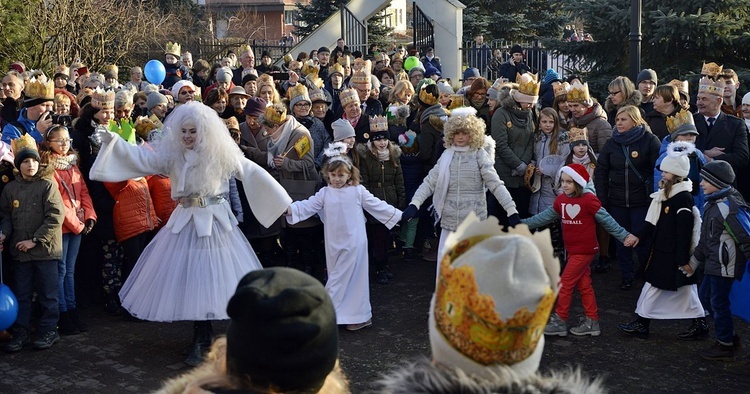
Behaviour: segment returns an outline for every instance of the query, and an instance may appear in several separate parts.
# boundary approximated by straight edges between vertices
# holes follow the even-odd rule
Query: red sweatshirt
[[[599,249],[596,234],[596,223],[595,216],[601,207],[601,203],[594,193],[585,193],[580,197],[569,197],[563,193],[557,196],[553,204],[553,208],[560,216],[562,224],[563,238],[564,244],[567,251],[572,254],[595,254]]]

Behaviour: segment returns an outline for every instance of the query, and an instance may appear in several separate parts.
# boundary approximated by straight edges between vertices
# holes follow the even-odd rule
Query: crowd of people
[[[286,299],[294,301],[283,313],[298,315],[293,308],[323,309],[325,331],[307,338],[312,346],[336,347],[336,324],[354,332],[373,325],[369,279],[382,286],[396,280],[388,265],[394,250],[406,260],[421,258],[437,263],[436,293],[430,313],[430,335],[436,364],[414,364],[405,371],[459,375],[462,368],[490,380],[512,375],[521,380],[535,376],[544,336],[601,335],[591,272],[608,272],[613,257],[620,266],[622,291],[632,290],[637,274],[645,279],[634,321],[617,326],[624,334],[647,339],[651,319],[692,319],[691,327],[677,336],[685,341],[709,338],[707,317],[714,318],[717,342],[699,354],[709,360],[732,360],[741,341],[734,333],[728,293],[745,272],[744,250],[750,239],[740,220],[750,188],[747,176],[750,94],[737,98],[738,74],[714,63],[704,64],[697,94],[691,95],[685,80],[660,84],[655,70],[643,69],[635,83],[623,75],[611,81],[606,102],[599,103],[579,76],[562,77],[552,68],[537,77],[523,63],[523,49],[513,47],[511,60],[497,67],[501,77],[490,82],[473,66],[465,70],[459,87],[442,77],[440,59],[430,47],[423,57],[414,49],[394,48],[394,52],[350,53],[341,38],[333,50],[327,47],[275,60],[246,46],[220,59],[194,59],[174,42],[165,47],[163,81],[145,81],[141,67],[130,67],[128,82],[121,83],[116,65],[94,73],[81,63],[56,66],[51,78],[16,61],[2,79],[0,238],[20,312],[4,350],[16,353],[32,342],[31,320],[36,321],[34,348],[47,349],[66,336],[89,330],[77,311],[75,277],[96,278],[106,311],[134,320],[195,322],[186,364],[215,361],[218,352],[232,388],[246,383],[283,388],[284,376],[263,374],[255,359],[237,351],[261,351],[274,343],[257,339],[289,323],[268,309]],[[447,304],[464,307],[493,325],[525,307],[534,320],[512,342],[523,347],[491,352],[472,340]],[[290,388],[347,384],[327,380],[338,368],[336,353],[328,353],[320,369]],[[569,312],[574,288],[580,292],[586,316],[570,326]],[[404,372],[383,385],[385,392],[401,392],[415,384]],[[233,319],[226,340],[215,342],[211,320]],[[284,294],[271,280],[276,274],[289,287],[306,289],[299,295]],[[505,226],[551,230],[533,235],[523,228],[500,234],[494,220]],[[509,284],[515,276],[539,284],[520,291]],[[512,365],[516,372],[485,374],[487,365]],[[41,306],[39,319],[30,319],[33,292]],[[242,330],[260,333],[251,342]],[[276,302],[260,302],[263,291]],[[89,261],[83,273],[75,263]],[[262,270],[280,265],[294,269]],[[518,262],[497,255],[517,255]]]

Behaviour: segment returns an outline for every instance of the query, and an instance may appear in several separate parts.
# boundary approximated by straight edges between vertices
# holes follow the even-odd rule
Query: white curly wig
[[[461,131],[467,132],[470,136],[469,147],[473,149],[481,149],[484,145],[484,136],[486,128],[485,122],[476,116],[476,110],[471,107],[461,107],[453,110],[450,116],[444,125],[444,147],[449,148],[453,143],[453,138],[456,132]]]

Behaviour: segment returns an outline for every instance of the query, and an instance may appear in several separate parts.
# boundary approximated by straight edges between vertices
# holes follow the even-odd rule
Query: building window
[[[284,13],[284,23],[287,25],[293,25],[296,14],[296,12],[292,10],[293,11],[289,11],[285,10]]]

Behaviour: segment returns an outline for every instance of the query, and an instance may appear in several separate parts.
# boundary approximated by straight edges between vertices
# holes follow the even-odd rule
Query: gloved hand
[[[98,148],[101,147],[102,143],[109,143],[112,139],[112,135],[110,134],[105,126],[99,125],[95,129],[91,136],[89,136],[89,140],[91,141],[92,145]]]
[[[509,225],[510,227],[514,227],[519,224],[520,224],[520,218],[518,214],[517,213],[509,216],[508,217]]]
[[[418,212],[418,208],[415,205],[411,204],[403,211],[401,218],[400,223],[406,223],[408,222],[416,216]]]
[[[86,222],[85,227],[83,231],[84,235],[87,234],[89,234],[92,230],[95,224],[95,221],[92,219],[87,219]]]

